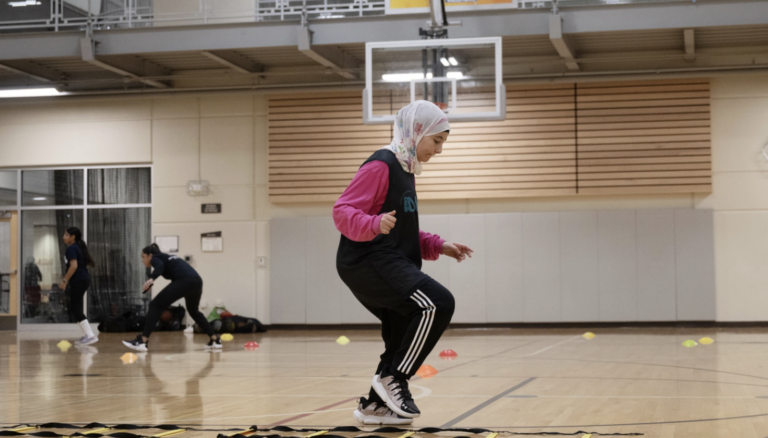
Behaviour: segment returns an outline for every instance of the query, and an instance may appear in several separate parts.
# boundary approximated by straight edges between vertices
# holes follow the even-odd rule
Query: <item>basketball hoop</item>
[[[434,104],[440,108],[440,109],[444,111],[447,109],[448,109],[448,104],[441,102],[434,102]]]

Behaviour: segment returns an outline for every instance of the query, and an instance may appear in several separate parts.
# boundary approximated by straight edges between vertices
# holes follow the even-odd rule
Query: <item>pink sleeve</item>
[[[345,236],[351,240],[360,242],[373,240],[380,232],[380,224],[381,218],[378,214],[385,200],[388,189],[388,182],[389,170],[386,163],[379,161],[372,161],[360,168],[347,188],[335,204],[333,210],[333,218],[337,229]]]
[[[422,259],[427,260],[437,260],[442,252],[442,246],[445,241],[438,235],[419,230],[419,235]]]

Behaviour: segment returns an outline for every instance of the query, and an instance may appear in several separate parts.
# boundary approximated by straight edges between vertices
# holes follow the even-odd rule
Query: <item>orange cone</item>
[[[438,374],[438,372],[434,367],[425,364],[420,367],[416,373],[416,375],[423,379],[428,379],[433,377]]]

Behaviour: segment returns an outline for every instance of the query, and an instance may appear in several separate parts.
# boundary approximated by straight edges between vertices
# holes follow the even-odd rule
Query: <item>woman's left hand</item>
[[[61,281],[58,286],[59,286],[59,289],[64,290],[65,290],[68,282],[65,280],[61,280]]]
[[[460,243],[454,243],[445,241],[442,246],[442,254],[456,259],[459,263],[468,257],[472,257],[473,250],[467,246]]]

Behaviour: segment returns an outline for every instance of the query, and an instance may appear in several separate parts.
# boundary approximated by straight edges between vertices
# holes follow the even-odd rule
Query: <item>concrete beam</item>
[[[580,69],[578,64],[575,60],[575,52],[563,34],[562,29],[562,20],[561,16],[557,14],[552,14],[549,19],[549,38],[558,53],[565,61],[566,68],[571,71],[579,71]]]
[[[202,51],[201,54],[239,73],[246,74],[254,73],[263,71],[263,66],[260,65],[244,57],[231,52],[220,52]]]
[[[695,60],[695,33],[694,29],[684,29],[683,33],[684,35],[685,56],[686,60],[691,61]]]
[[[46,83],[52,83],[56,82],[56,78],[45,76],[41,74],[37,74],[33,72],[28,69],[17,68],[7,64],[0,64],[0,69],[16,73],[27,76],[41,82]]]
[[[96,58],[96,44],[90,37],[81,38],[81,56],[84,61],[103,69],[117,74],[157,88],[168,88],[167,84],[151,79],[143,78],[138,74],[128,70],[124,67],[118,66],[108,63]],[[114,64],[115,60],[119,63],[134,63],[141,60],[136,59],[138,58],[130,59],[119,58],[112,61]],[[166,71],[160,71],[158,75],[164,75],[169,73]],[[152,66],[156,66],[156,64],[149,64]]]
[[[768,16],[768,2],[742,0],[714,1],[691,3],[606,5],[599,7],[561,9],[560,14],[564,19],[563,34],[658,29],[679,29],[724,26],[757,25],[765,24]],[[99,42],[99,55],[115,55],[194,51],[211,51],[266,47],[297,46],[296,22],[259,23],[258,22],[199,26],[157,27],[101,30],[93,31]],[[313,44],[320,45],[418,39],[418,28],[424,26],[424,18],[404,15],[335,20],[320,20],[312,22]],[[500,36],[546,35],[550,10],[499,10],[491,12],[454,14],[451,18],[462,20],[463,26],[449,29],[451,38]],[[52,57],[80,57],[79,42],[82,32],[17,33],[0,35],[0,60],[47,58]]]
[[[337,51],[327,48],[319,48],[313,47],[311,43],[312,39],[312,33],[307,26],[299,26],[297,33],[298,50],[311,59],[331,70],[335,73],[347,79],[357,79],[357,75],[344,69],[345,62],[344,55]]]

